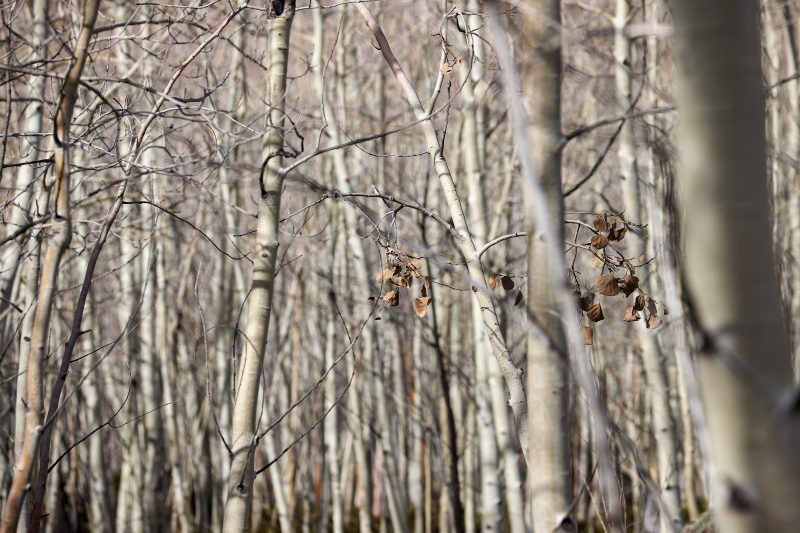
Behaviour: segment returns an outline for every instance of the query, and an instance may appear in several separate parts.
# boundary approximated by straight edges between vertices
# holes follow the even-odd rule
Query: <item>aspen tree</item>
[[[235,387],[236,396],[232,417],[232,456],[223,528],[226,533],[245,532],[247,528],[252,500],[256,430],[256,412],[261,374],[273,301],[279,242],[278,228],[284,175],[281,171],[284,149],[285,104],[290,32],[295,9],[294,1],[271,0],[268,4],[267,45],[268,62],[266,98],[268,109],[267,131],[264,136],[264,162],[259,180],[260,197],[251,290],[249,294],[244,352]]]
[[[66,74],[56,115],[53,135],[57,146],[55,154],[52,217],[53,234],[49,239],[43,261],[31,335],[30,352],[27,358],[27,406],[23,444],[16,461],[12,484],[0,526],[0,533],[11,533],[16,529],[22,507],[28,491],[27,486],[35,469],[34,463],[43,429],[44,415],[44,361],[46,357],[52,309],[55,297],[61,260],[72,238],[72,226],[70,196],[70,128],[80,80],[88,55],[92,32],[97,16],[100,0],[86,0],[83,7],[83,21],[69,68]],[[34,531],[39,531],[37,517],[33,516],[31,526]]]
[[[526,198],[526,228],[528,244],[528,270],[527,299],[528,313],[548,336],[549,345],[543,343],[541,338],[530,333],[528,337],[528,356],[527,383],[530,405],[528,411],[529,426],[537,430],[529,432],[529,481],[532,497],[533,526],[535,531],[569,530],[573,522],[570,515],[572,485],[569,452],[569,388],[566,341],[561,321],[557,314],[559,294],[565,284],[565,272],[553,271],[552,251],[539,233],[544,229],[536,227],[532,204]],[[522,82],[529,108],[529,126],[532,157],[547,203],[550,226],[558,232],[554,237],[556,243],[563,242],[563,207],[561,177],[561,92],[562,58],[560,0],[535,0],[531,12],[523,17],[523,40],[527,54],[523,62]]]
[[[800,463],[797,459],[800,431],[794,411],[796,407],[788,338],[784,328],[770,236],[764,107],[761,79],[761,51],[758,2],[673,1],[679,114],[685,278],[692,313],[702,338],[696,364],[711,440],[713,514],[720,532],[792,531],[800,521]],[[748,243],[747,260],[741,257],[741,243]]]

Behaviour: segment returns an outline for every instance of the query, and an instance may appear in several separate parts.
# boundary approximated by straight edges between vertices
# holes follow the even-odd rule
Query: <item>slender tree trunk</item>
[[[114,517],[110,503],[111,492],[107,475],[108,466],[106,462],[104,443],[100,435],[95,435],[88,443],[87,457],[88,470],[85,482],[88,488],[91,529],[93,533],[109,533],[113,531]],[[93,364],[87,364],[83,367],[91,373],[84,387],[86,400],[88,429],[94,429],[103,423],[103,407],[104,401],[102,367],[92,368]],[[82,348],[85,354],[91,353],[95,349],[97,336],[94,332],[99,331],[94,303],[91,298],[87,305],[88,325],[90,330],[82,339]],[[80,262],[81,266],[78,271],[85,271],[87,262],[85,255]]]
[[[342,533],[344,529],[344,519],[340,478],[338,409],[336,408],[327,415],[324,424],[324,437],[325,461],[329,473],[330,481],[332,528],[333,533]],[[335,310],[335,302],[332,302],[332,311],[327,318],[326,328],[324,369],[330,368],[334,362],[336,347],[336,336],[337,314]],[[325,386],[325,406],[331,406],[337,399],[337,385],[333,374],[328,377]],[[335,274],[334,270],[340,263],[336,256],[336,247],[338,240],[335,236],[331,238],[330,254],[331,274],[332,287]],[[327,520],[322,522],[322,527],[327,530]]]
[[[254,462],[256,410],[258,403],[258,394],[273,298],[279,241],[278,228],[280,217],[280,203],[284,177],[281,171],[284,147],[284,123],[286,80],[288,63],[290,30],[294,12],[294,2],[290,0],[285,3],[273,0],[268,5],[268,45],[267,100],[269,116],[264,145],[265,163],[259,178],[260,196],[252,281],[247,314],[246,340],[236,386],[236,397],[232,419],[232,443],[233,455],[229,477],[228,490],[223,529],[227,533],[246,532],[252,501],[252,491],[254,476]]]
[[[672,428],[673,422],[670,411],[670,399],[664,358],[654,332],[646,329],[643,323],[637,328],[642,354],[642,359],[650,400],[653,434],[657,460],[658,481],[664,506],[660,516],[660,531],[670,531],[681,526],[681,513],[677,472],[677,452]],[[618,154],[625,204],[625,217],[633,223],[644,223],[645,212],[642,208],[644,194],[636,162],[636,151],[633,121],[627,121],[622,124],[619,136],[619,149]],[[631,71],[633,60],[631,53],[631,43],[625,33],[629,18],[628,0],[617,0],[614,18],[615,34],[614,42],[615,80],[618,106],[620,114],[626,114],[630,111],[632,86]],[[628,232],[629,255],[635,258],[642,257],[649,253],[646,236],[638,230]],[[654,278],[640,272],[639,276],[643,278],[642,284],[652,294],[655,287]]]
[[[514,413],[518,437],[527,456],[528,425],[527,414],[527,403],[521,372],[516,367],[509,353],[500,327],[499,320],[484,277],[484,273],[478,255],[450,169],[431,118],[427,114],[412,84],[394,55],[383,31],[369,11],[363,4],[353,4],[366,21],[412,110],[420,121],[429,154],[440,182],[445,201],[453,221],[453,231],[451,232],[465,259],[468,273],[476,289],[473,294],[481,309],[484,327],[496,359],[510,392],[510,404]]]
[[[10,320],[6,314],[13,295],[13,289],[24,245],[24,239],[16,239],[5,245],[0,260],[0,349],[4,349],[7,343]],[[31,164],[22,164],[17,173],[14,187],[15,201],[9,206],[10,216],[5,222],[6,231],[10,233],[22,226],[29,220],[31,203],[35,192],[36,166]],[[23,163],[35,161],[41,158],[40,150],[42,126],[44,114],[46,81],[45,76],[34,76],[31,81],[30,96],[37,101],[26,109],[22,130],[30,134],[28,151]],[[31,43],[34,49],[33,63],[47,60],[46,42],[48,33],[48,22],[49,0],[35,0],[31,3],[33,18],[33,28]]]
[[[789,342],[784,328],[770,236],[759,26],[759,7],[756,1],[730,3],[718,0],[682,1],[673,2],[677,70],[684,211],[685,270],[688,294],[703,342],[696,364],[711,437],[711,452],[715,470],[712,486],[715,520],[721,532],[792,531],[800,521],[800,463],[796,458],[800,432],[792,412],[795,408]],[[748,261],[741,260],[741,249],[746,242]]]
[[[83,22],[61,92],[61,99],[56,113],[54,135],[57,147],[55,154],[54,174],[55,180],[54,186],[55,196],[52,209],[52,225],[54,233],[49,242],[43,263],[31,337],[31,351],[27,359],[27,407],[24,439],[21,454],[17,457],[12,484],[0,527],[0,533],[10,533],[15,530],[27,492],[27,486],[34,470],[34,458],[39,447],[39,439],[43,430],[44,404],[44,363],[47,353],[47,345],[50,329],[50,321],[61,260],[71,240],[70,171],[69,153],[70,147],[70,127],[80,79],[88,54],[88,49],[99,6],[99,0],[86,0],[83,10]],[[31,524],[32,531],[38,531],[39,521],[34,514]]]
[[[566,341],[560,319],[555,311],[558,307],[558,294],[564,284],[564,272],[552,271],[553,262],[546,241],[538,234],[543,230],[535,226],[531,203],[526,203],[526,229],[528,237],[528,275],[527,298],[528,313],[549,337],[550,347],[534,334],[528,336],[528,393],[532,403],[528,411],[529,425],[538,429],[529,433],[529,467],[532,496],[533,527],[535,531],[569,530],[573,524],[570,505],[572,485],[569,454],[569,397]],[[556,0],[538,0],[534,3],[534,13],[524,18],[524,42],[529,54],[524,64],[523,86],[527,92],[533,159],[549,209],[548,216],[558,232],[554,242],[563,243],[563,206],[561,182],[561,128],[560,105],[562,67],[561,54],[560,2]]]
[[[492,402],[492,390],[489,383],[489,370],[487,361],[491,356],[491,347],[486,336],[481,310],[477,302],[473,298],[471,315],[475,366],[475,377],[474,392],[476,399],[480,473],[481,519],[483,530],[499,531],[502,523],[500,468],[496,428]],[[480,147],[478,140],[485,136],[485,132],[479,128],[481,111],[475,92],[476,81],[472,76],[478,76],[480,67],[480,38],[470,35],[467,42],[469,59],[463,62],[462,70],[465,78],[463,85],[464,110],[461,145],[468,186],[467,214],[475,245],[480,248],[488,240],[485,201],[484,197]],[[472,1],[469,5],[471,10],[477,10],[477,3]],[[470,28],[477,22],[468,17]]]

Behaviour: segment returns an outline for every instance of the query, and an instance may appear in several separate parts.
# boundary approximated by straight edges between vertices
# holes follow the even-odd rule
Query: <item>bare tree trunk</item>
[[[670,531],[681,526],[681,511],[678,487],[676,442],[672,431],[673,423],[670,411],[670,398],[664,359],[654,333],[642,325],[637,329],[651,406],[653,434],[657,460],[658,481],[664,508],[660,514],[660,531]],[[618,158],[623,185],[626,219],[635,223],[644,223],[643,217],[645,212],[642,208],[644,194],[636,162],[636,151],[633,121],[627,120],[620,126]],[[624,33],[630,17],[627,0],[616,0],[614,23],[615,28],[614,49],[616,94],[620,114],[628,114],[632,105],[631,93],[632,89],[631,69],[633,64],[630,41]],[[639,229],[628,233],[629,256],[637,258],[649,253],[646,236]],[[645,277],[639,272],[643,286],[653,293],[655,277]]]
[[[259,178],[260,196],[256,240],[257,252],[254,256],[252,283],[249,299],[244,351],[236,385],[236,397],[232,419],[232,443],[233,455],[229,477],[228,490],[223,529],[227,533],[246,532],[251,507],[254,471],[255,426],[259,386],[272,304],[279,242],[278,228],[280,217],[280,203],[284,177],[281,171],[284,149],[284,124],[286,79],[290,31],[295,6],[292,0],[285,3],[274,0],[268,4],[268,62],[266,99],[269,106],[269,118],[264,143],[265,163]]]
[[[70,164],[69,160],[70,140],[70,127],[80,79],[88,54],[88,49],[99,6],[99,0],[86,0],[83,10],[83,21],[70,66],[65,77],[55,121],[54,137],[57,145],[54,168],[55,181],[54,185],[55,195],[53,204],[52,223],[54,234],[48,244],[42,267],[38,296],[31,337],[31,351],[27,359],[27,407],[24,439],[21,454],[17,457],[12,484],[0,526],[0,533],[10,533],[15,530],[27,491],[27,486],[34,470],[34,458],[39,447],[39,439],[43,430],[44,404],[44,361],[46,357],[51,315],[61,260],[70,243],[72,232],[70,205]],[[34,513],[31,525],[32,531],[38,531],[39,521]]]
[[[795,410],[789,343],[783,324],[770,235],[767,183],[758,5],[756,1],[731,3],[716,0],[684,1],[673,2],[676,49],[684,210],[685,270],[691,309],[704,342],[696,363],[711,436],[711,452],[715,470],[712,482],[715,520],[721,532],[791,531],[800,520],[800,463],[796,458],[800,432],[791,410]],[[748,260],[741,260],[741,243],[747,243]]]
[[[13,290],[24,245],[16,239],[5,246],[0,261],[0,349],[4,349],[8,341],[9,319],[6,315],[13,295]],[[15,200],[9,207],[10,217],[4,221],[7,232],[12,232],[24,225],[30,217],[31,202],[35,193],[36,167],[32,164],[24,164],[19,167],[14,188]],[[41,156],[40,151],[41,138],[38,134],[43,131],[42,125],[44,115],[46,79],[44,76],[34,76],[31,82],[31,97],[36,100],[36,104],[27,108],[24,120],[23,131],[33,134],[30,138],[27,156],[25,158],[26,163],[38,160]],[[33,18],[33,29],[31,43],[34,48],[33,62],[47,61],[46,41],[48,32],[48,22],[49,0],[36,0],[31,3]]]
[[[453,221],[453,228],[451,232],[466,261],[468,273],[476,289],[473,293],[481,309],[484,327],[496,359],[510,392],[510,404],[514,412],[518,437],[527,456],[528,434],[527,403],[521,372],[516,368],[507,348],[500,326],[494,303],[490,297],[477,249],[473,241],[457,190],[435,128],[430,117],[426,112],[413,86],[392,51],[384,33],[367,8],[361,4],[354,4],[367,23],[411,108],[421,122],[428,151],[439,179],[446,203]]]
[[[475,362],[475,390],[480,472],[481,520],[483,530],[499,531],[502,526],[500,467],[496,423],[493,410],[493,392],[489,382],[488,360],[491,356],[491,348],[486,335],[481,310],[477,301],[472,299],[472,322],[473,350]],[[481,42],[477,36],[469,35],[467,45],[467,60],[463,62],[462,71],[464,76],[463,89],[464,106],[462,136],[460,145],[468,184],[467,214],[476,247],[484,246],[488,238],[487,222],[481,163],[482,157],[478,140],[485,137],[485,131],[480,128],[481,107],[476,98],[476,79],[479,79]],[[479,25],[472,17],[467,17],[470,29]],[[469,3],[469,10],[478,11],[477,1]]]
[[[106,460],[103,441],[100,435],[93,435],[88,444],[87,459],[88,469],[86,482],[88,489],[91,526],[92,533],[109,533],[113,531],[114,517],[110,503],[111,491],[107,475],[108,467]],[[103,406],[107,397],[102,392],[104,388],[101,366],[92,369],[93,364],[83,365],[90,374],[85,386],[86,406],[88,411],[87,424],[90,431],[103,423]],[[84,353],[92,353],[96,345],[97,335],[93,333],[99,330],[94,303],[91,299],[87,304],[87,313],[89,320],[89,330],[81,341]],[[82,256],[80,263],[79,273],[86,270],[86,256]]]
[[[340,479],[338,409],[334,408],[327,416],[324,422],[324,448],[326,452],[325,459],[330,478],[332,529],[333,533],[342,533],[344,529],[344,517]],[[325,337],[325,350],[324,369],[331,368],[334,362],[336,347],[336,334],[337,314],[335,310],[335,302],[331,302],[333,308],[327,319]],[[334,375],[330,375],[325,384],[325,405],[330,406],[337,400],[337,386]],[[334,285],[335,273],[334,271],[340,263],[337,259],[336,249],[338,240],[334,235],[331,239],[330,253],[330,264],[332,265],[330,274],[332,287]],[[328,525],[326,520],[322,522],[322,527],[327,530]]]
[[[546,241],[538,234],[545,229],[536,227],[532,203],[526,203],[526,229],[528,237],[528,276],[527,297],[528,315],[547,333],[550,346],[544,344],[540,337],[529,333],[527,381],[531,405],[528,411],[529,425],[538,429],[529,433],[529,471],[532,494],[533,527],[535,531],[569,530],[573,524],[570,507],[572,486],[569,453],[569,392],[566,342],[562,325],[557,313],[559,292],[563,290],[565,273],[551,270],[553,263]],[[524,18],[524,43],[530,54],[523,69],[523,86],[528,92],[531,149],[534,162],[549,209],[548,216],[557,233],[554,242],[563,243],[563,206],[561,182],[561,127],[560,106],[561,84],[561,53],[560,2],[556,0],[538,0],[533,3],[534,13]]]

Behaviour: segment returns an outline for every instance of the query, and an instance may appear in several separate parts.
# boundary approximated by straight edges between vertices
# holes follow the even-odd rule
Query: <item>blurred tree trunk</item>
[[[570,510],[572,485],[569,449],[569,391],[566,341],[561,320],[555,311],[558,307],[558,291],[563,290],[565,272],[552,272],[553,262],[546,243],[535,226],[531,205],[526,203],[526,229],[528,237],[528,269],[527,302],[529,315],[549,337],[550,347],[534,334],[528,335],[528,361],[527,376],[528,394],[531,404],[528,411],[529,427],[537,429],[529,432],[529,473],[532,496],[533,527],[535,531],[568,530],[573,523]],[[548,216],[559,233],[554,240],[563,243],[563,205],[561,181],[561,123],[560,108],[562,67],[561,56],[560,0],[534,0],[532,11],[523,18],[523,41],[526,52],[523,63],[522,86],[528,102],[532,156],[549,209]]]
[[[674,425],[670,410],[670,399],[664,355],[657,341],[657,333],[647,328],[643,322],[636,324],[641,354],[650,401],[651,423],[657,461],[657,479],[666,512],[660,512],[660,531],[670,531],[681,525],[681,511],[678,479],[676,441],[673,429]],[[649,223],[644,209],[646,189],[640,178],[636,158],[637,154],[633,120],[627,120],[621,125],[618,156],[625,203],[625,219],[636,224]],[[616,0],[614,20],[615,31],[614,48],[616,95],[620,114],[632,112],[634,103],[632,98],[633,82],[631,72],[633,65],[631,42],[625,33],[630,15],[627,0]],[[634,229],[627,233],[629,256],[639,263],[638,257],[654,257],[644,230]],[[656,277],[648,274],[646,264],[638,273],[643,287],[651,294],[656,294]],[[655,65],[646,65],[652,69]]]
[[[728,3],[719,0],[673,1],[677,71],[684,216],[685,277],[693,314],[702,335],[702,345],[696,363],[711,436],[711,458],[715,466],[712,486],[715,520],[721,532],[792,531],[800,521],[800,462],[797,457],[800,434],[795,414],[796,392],[793,387],[789,343],[785,332],[771,243],[767,184],[758,1]]]

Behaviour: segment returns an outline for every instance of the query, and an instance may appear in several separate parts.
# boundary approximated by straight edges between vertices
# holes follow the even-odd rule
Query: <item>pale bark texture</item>
[[[12,484],[0,527],[2,533],[9,533],[15,530],[28,490],[27,486],[35,469],[34,463],[44,422],[44,363],[47,353],[51,314],[56,292],[61,260],[72,238],[72,225],[70,195],[70,129],[81,75],[88,56],[90,42],[99,7],[99,0],[86,0],[83,9],[82,26],[64,82],[55,119],[54,137],[57,147],[55,155],[52,216],[53,234],[49,240],[42,267],[31,335],[30,352],[27,358],[27,411],[25,415],[25,432],[21,451],[16,460]],[[31,529],[38,532],[40,524],[36,516],[32,516]]]
[[[758,2],[678,1],[673,4],[677,64],[683,210],[684,267],[691,308],[701,334],[701,349],[696,362],[711,438],[713,514],[720,532],[791,531],[800,523],[799,508],[795,503],[800,495],[800,461],[796,460],[800,434],[796,419],[789,344],[782,317],[771,244],[767,183]],[[747,242],[747,260],[741,257],[741,244]]]
[[[526,226],[528,245],[528,274],[527,297],[528,314],[539,326],[547,337],[547,342],[532,332],[528,337],[527,387],[530,404],[528,411],[529,427],[537,429],[529,432],[529,482],[532,500],[533,528],[537,531],[570,530],[574,525],[570,510],[572,485],[569,451],[569,388],[566,338],[557,312],[560,291],[565,290],[565,272],[553,271],[553,264],[561,264],[550,256],[553,252],[542,237],[543,228],[537,228],[533,212],[534,206],[526,197]],[[524,95],[528,103],[530,140],[533,160],[549,210],[547,214],[553,228],[560,230],[553,240],[560,244],[563,240],[563,208],[561,178],[561,98],[562,54],[559,0],[534,1],[533,11],[524,17],[523,35],[527,56],[523,65],[522,80]]]
[[[527,416],[527,403],[522,377],[509,353],[500,326],[494,303],[488,294],[488,290],[477,249],[473,241],[458,192],[432,120],[426,113],[413,85],[394,55],[382,30],[367,8],[359,3],[354,5],[364,18],[373,35],[378,42],[381,51],[408,103],[417,117],[423,130],[427,150],[439,179],[443,194],[452,219],[454,239],[466,261],[467,270],[472,283],[475,284],[474,296],[481,310],[484,328],[496,360],[500,368],[510,393],[509,403],[514,413],[518,437],[527,456],[528,421]]]
[[[256,437],[256,417],[262,368],[273,301],[279,242],[278,228],[284,176],[281,171],[284,151],[284,122],[290,31],[295,8],[293,0],[287,2],[273,1],[268,4],[267,50],[269,61],[268,67],[266,97],[269,108],[267,129],[264,140],[264,162],[259,180],[260,197],[258,214],[257,247],[253,260],[251,288],[248,297],[248,306],[244,348],[235,386],[235,403],[232,416],[232,456],[223,529],[227,533],[247,531],[252,499]]]
[[[13,298],[15,280],[23,253],[24,243],[14,240],[5,248],[0,259],[0,349],[5,349],[8,339],[10,319],[6,316]],[[31,164],[20,166],[16,174],[14,190],[16,196],[10,206],[10,216],[5,222],[6,231],[10,233],[22,227],[30,218],[31,206],[35,191],[37,167]],[[41,138],[38,134],[43,132],[45,81],[45,77],[37,77],[32,80],[30,91],[30,97],[39,101],[27,108],[23,130],[34,134],[29,143],[25,160],[29,162],[37,161],[42,155],[40,151]],[[34,48],[34,60],[46,60],[45,43],[48,33],[49,0],[37,0],[31,3],[33,29],[31,43]]]
[[[677,470],[677,452],[670,407],[670,395],[665,356],[654,333],[646,328],[644,323],[638,323],[637,329],[642,361],[649,395],[654,445],[656,449],[658,481],[664,507],[659,511],[660,531],[670,531],[681,526],[681,512]],[[618,154],[620,173],[623,180],[624,216],[634,223],[645,224],[647,211],[644,207],[647,184],[642,182],[636,159],[636,140],[633,120],[627,120],[621,125]],[[625,32],[631,16],[627,0],[616,0],[614,18],[615,33],[614,40],[615,82],[616,94],[620,114],[627,114],[635,105],[632,99],[633,85],[631,71],[633,67],[632,43]],[[650,244],[644,229],[628,232],[631,257],[650,257],[653,248]],[[652,294],[659,289],[656,276],[649,274],[646,265],[636,272],[641,279],[640,283]]]

